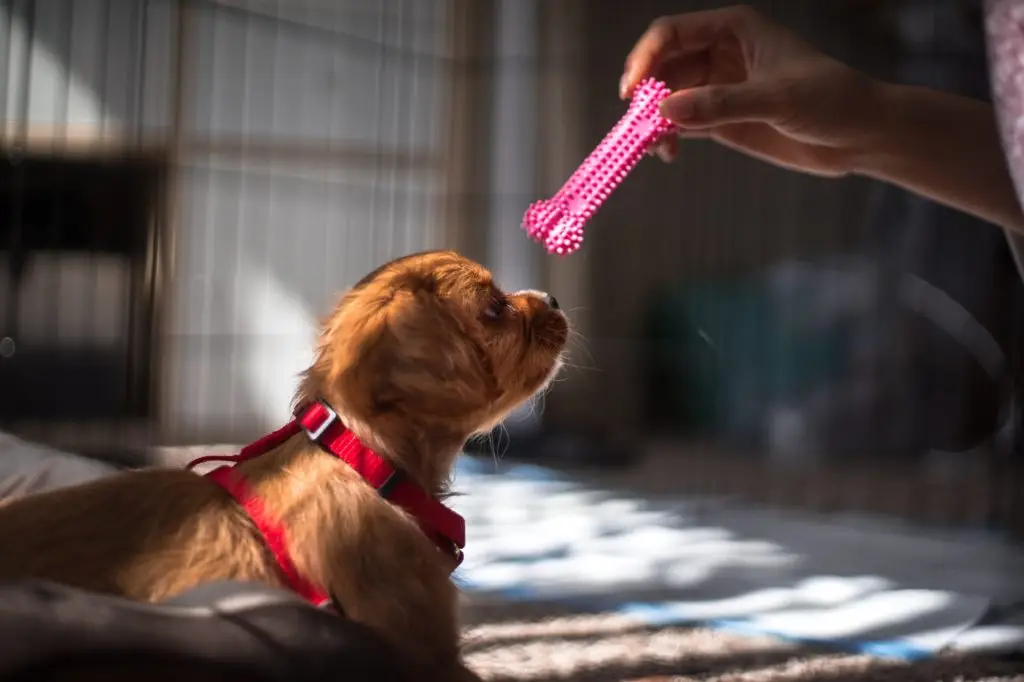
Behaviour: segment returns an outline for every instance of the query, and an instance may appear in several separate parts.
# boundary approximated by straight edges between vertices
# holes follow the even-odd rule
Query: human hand
[[[653,22],[628,55],[620,85],[620,98],[627,99],[640,81],[652,76],[665,82],[675,92],[661,103],[661,113],[680,127],[679,137],[707,137],[752,156],[788,168],[828,176],[850,173],[858,153],[872,135],[877,108],[872,103],[878,84],[866,76],[818,51],[792,32],[768,20],[749,7],[739,6],[662,17]],[[666,162],[677,155],[678,139],[674,135],[662,141],[655,151]]]

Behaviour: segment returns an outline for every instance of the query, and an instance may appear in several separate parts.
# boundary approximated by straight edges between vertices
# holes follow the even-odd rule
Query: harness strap
[[[210,472],[205,476],[223,488],[242,507],[258,529],[284,576],[289,587],[304,599],[317,606],[324,606],[330,603],[330,596],[300,574],[291,557],[287,547],[285,530],[282,524],[271,521],[267,514],[262,500],[254,494],[246,480],[230,467],[224,466]]]
[[[331,604],[330,595],[300,574],[287,549],[286,530],[282,524],[269,518],[264,505],[245,479],[233,470],[240,463],[263,455],[286,442],[290,438],[303,432],[321,448],[339,458],[357,472],[388,501],[401,507],[416,520],[421,529],[440,549],[454,559],[452,570],[462,563],[465,540],[465,523],[462,517],[426,492],[374,451],[366,446],[343,424],[334,410],[323,400],[298,407],[293,421],[249,445],[234,455],[213,455],[197,458],[187,465],[188,469],[210,462],[229,462],[229,466],[221,466],[206,474],[207,478],[221,487],[244,509],[264,539],[290,588],[317,607]]]

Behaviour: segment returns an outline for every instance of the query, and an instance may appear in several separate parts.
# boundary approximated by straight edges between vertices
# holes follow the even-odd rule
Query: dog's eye
[[[490,319],[498,319],[508,308],[508,304],[506,300],[502,298],[494,297],[489,302],[484,311],[485,316]]]

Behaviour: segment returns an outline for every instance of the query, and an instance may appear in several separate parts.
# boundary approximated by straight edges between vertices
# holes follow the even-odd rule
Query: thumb
[[[702,86],[679,91],[666,98],[660,105],[661,114],[678,125],[688,128],[706,128],[731,123],[757,121],[770,121],[779,114],[779,103],[778,90],[758,83],[745,82],[739,84]]]

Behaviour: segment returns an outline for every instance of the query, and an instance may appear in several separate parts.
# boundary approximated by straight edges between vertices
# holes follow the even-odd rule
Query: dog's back
[[[13,499],[0,507],[0,581],[36,578],[146,601],[160,601],[204,581],[223,579],[253,580],[273,584],[280,582],[266,564],[263,545],[239,507],[220,490],[189,471],[151,470],[120,474],[89,483]],[[177,566],[186,570],[168,571],[168,566]],[[252,553],[252,561],[238,560]]]

